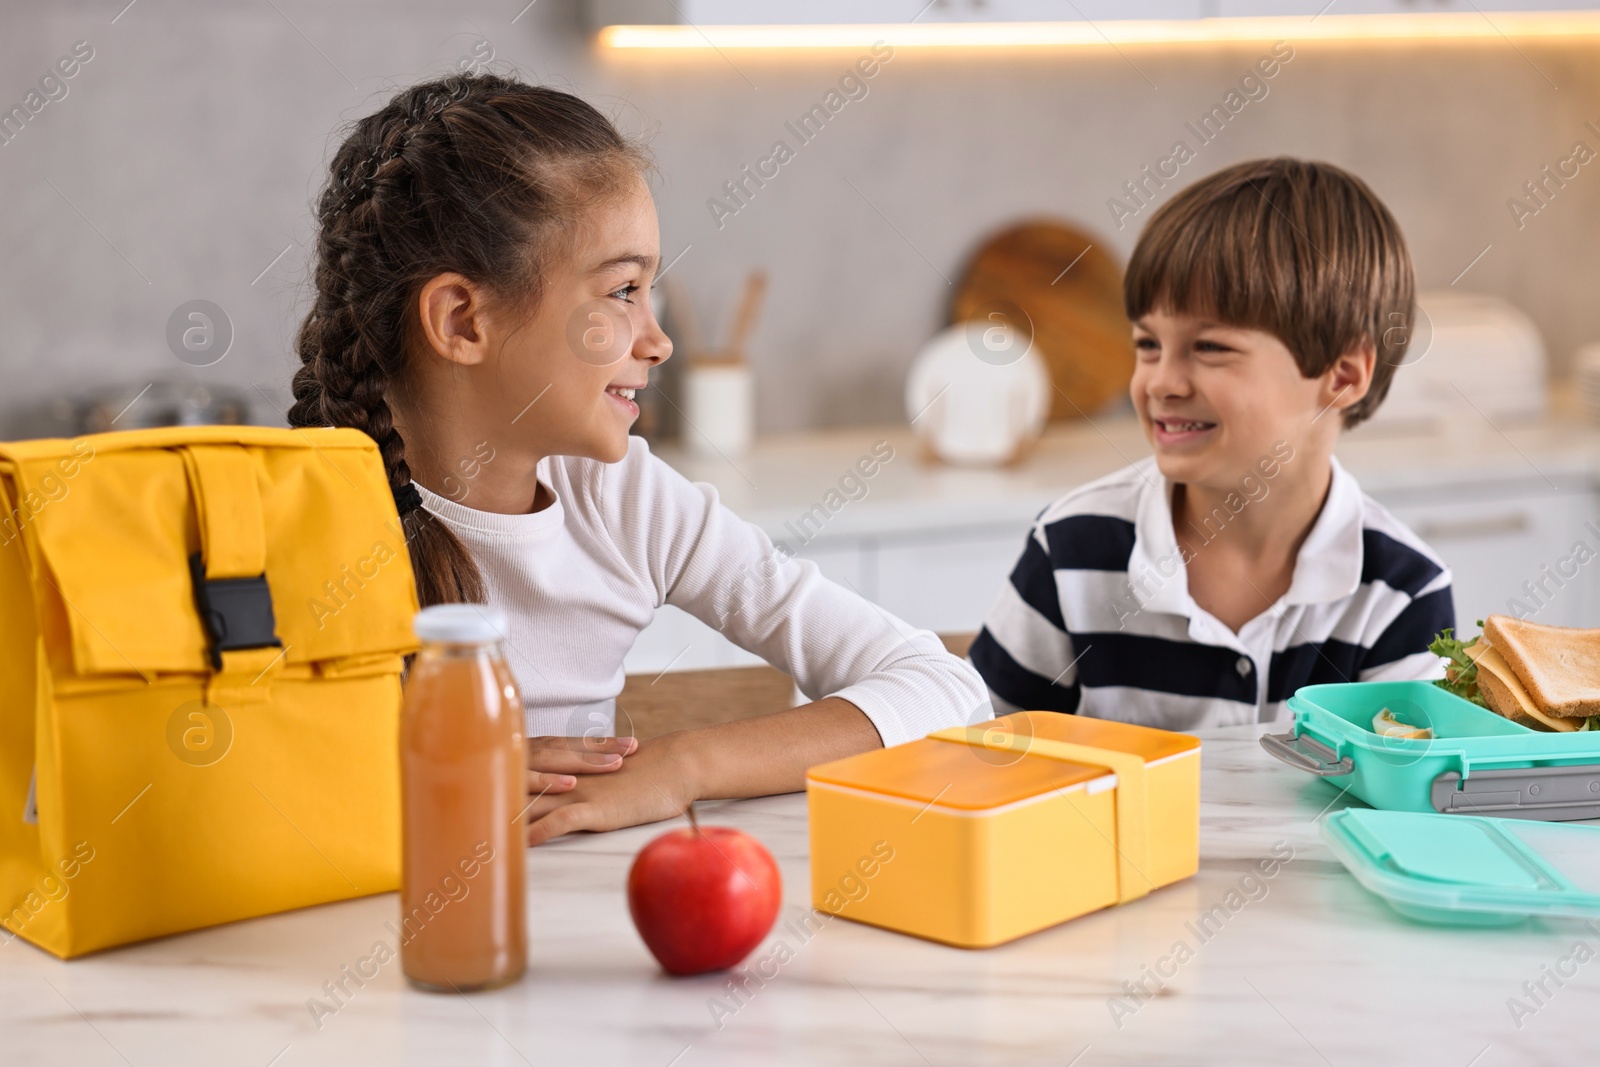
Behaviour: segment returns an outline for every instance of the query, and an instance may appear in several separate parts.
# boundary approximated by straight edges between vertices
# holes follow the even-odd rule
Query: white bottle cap
[[[470,643],[484,643],[502,640],[507,636],[508,623],[504,611],[484,605],[460,603],[435,605],[423,609],[414,617],[414,631],[420,640],[431,642]]]

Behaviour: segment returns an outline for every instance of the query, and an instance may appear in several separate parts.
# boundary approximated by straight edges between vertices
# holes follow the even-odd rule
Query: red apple
[[[741,961],[765,938],[775,922],[782,895],[781,875],[772,856],[756,839],[734,828],[700,827],[696,824],[660,835],[645,846],[634,860],[628,879],[629,912],[645,944],[669,974],[688,975],[729,968]]]

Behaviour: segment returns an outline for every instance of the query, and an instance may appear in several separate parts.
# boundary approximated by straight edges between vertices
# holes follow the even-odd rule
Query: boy
[[[1341,428],[1355,426],[1377,409],[1404,354],[1413,310],[1413,269],[1396,221],[1363,182],[1332,165],[1281,158],[1236,164],[1183,190],[1151,218],[1129,260],[1124,299],[1138,358],[1129,391],[1155,455],[1066,495],[1037,518],[1019,561],[970,652],[1001,714],[1020,709],[1072,712],[1178,730],[1278,719],[1297,688],[1313,683],[1439,676],[1439,659],[1426,650],[1435,633],[1455,624],[1449,572],[1423,542],[1370,498],[1332,456]]]

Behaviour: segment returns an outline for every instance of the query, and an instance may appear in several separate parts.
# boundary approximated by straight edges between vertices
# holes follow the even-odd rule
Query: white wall
[[[904,370],[915,347],[936,329],[962,260],[986,230],[1023,215],[1061,215],[1093,227],[1124,258],[1136,231],[1112,227],[1104,201],[1143,164],[1165,155],[1187,120],[1214,104],[1267,45],[1094,49],[1033,55],[919,54],[904,49],[752,203],[718,230],[705,203],[743,163],[753,163],[842,73],[854,54],[597,57],[582,30],[575,0],[540,0],[512,25],[523,0],[422,3],[415,0],[138,1],[112,24],[125,1],[39,4],[6,0],[0,7],[0,103],[10,106],[78,39],[89,40],[96,56],[0,155],[0,412],[14,433],[21,411],[70,390],[167,374],[262,388],[281,398],[294,361],[288,345],[302,305],[310,204],[337,126],[376,107],[391,87],[448,69],[485,37],[501,63],[582,93],[650,141],[663,173],[658,189],[666,256],[694,245],[678,267],[704,315],[720,323],[748,266],[770,269],[773,298],[753,344],[761,380],[759,422],[764,431],[898,418]],[[1487,244],[1493,247],[1458,286],[1506,295],[1536,317],[1558,361],[1600,332],[1594,281],[1600,274],[1600,165],[1590,165],[1519,233],[1505,201],[1582,137],[1599,150],[1600,116],[1600,45],[1492,41],[1295,45],[1298,55],[1183,173],[1186,180],[1243,158],[1278,152],[1329,159],[1364,175],[1405,225],[1424,286],[1446,286]],[[226,308],[238,332],[232,352],[216,366],[194,372],[167,352],[164,324],[177,304],[202,296]]]

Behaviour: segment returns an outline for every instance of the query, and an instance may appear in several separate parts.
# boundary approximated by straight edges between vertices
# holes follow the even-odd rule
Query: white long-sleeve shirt
[[[948,653],[934,633],[913,628],[867,600],[825,579],[811,561],[783,557],[763,531],[723,507],[711,485],[690,482],[654,455],[641,438],[631,437],[628,455],[618,463],[554,456],[538,463],[538,478],[554,495],[554,502],[536,513],[511,515],[478,511],[419,487],[424,506],[461,538],[483,573],[490,603],[508,615],[507,655],[526,708],[528,735],[580,735],[609,723],[624,680],[624,657],[662,604],[678,606],[791,676],[808,699],[837,696],[856,704],[874,724],[885,747],[915,739],[935,730],[991,718],[989,695],[973,667]]]

